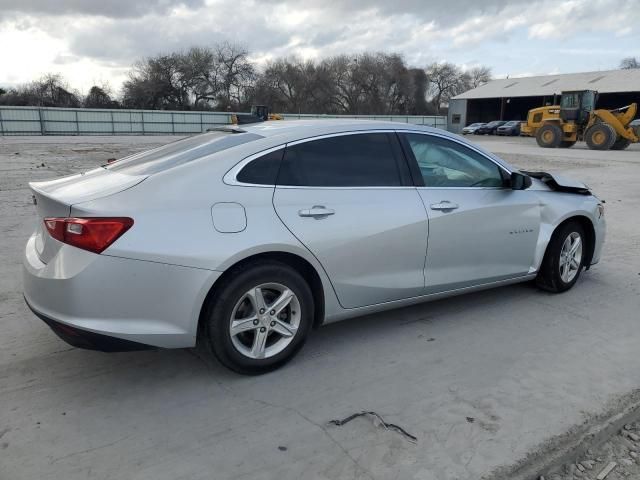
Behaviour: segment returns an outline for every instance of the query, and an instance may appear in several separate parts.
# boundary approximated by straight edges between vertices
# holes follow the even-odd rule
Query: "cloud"
[[[79,82],[88,87],[94,79],[109,79],[116,85],[136,60],[156,54],[186,49],[194,45],[211,45],[226,40],[246,46],[255,60],[262,63],[279,56],[297,55],[306,58],[319,58],[342,53],[353,54],[365,51],[399,52],[412,65],[425,65],[432,61],[451,61],[463,65],[487,64],[497,72],[511,72],[586,70],[615,67],[619,59],[603,52],[627,51],[624,56],[639,55],[639,46],[629,41],[638,36],[640,12],[635,0],[272,0],[0,0],[0,44],[21,47],[0,49],[0,82],[30,80],[39,72],[55,71],[66,75],[72,84]],[[572,49],[594,51],[592,56],[567,53]]]
[[[2,0],[2,8],[4,12],[11,12],[44,15],[93,15],[114,18],[138,17],[153,13],[165,13],[177,8],[185,7],[192,8],[199,8],[204,4],[204,0],[82,0]]]

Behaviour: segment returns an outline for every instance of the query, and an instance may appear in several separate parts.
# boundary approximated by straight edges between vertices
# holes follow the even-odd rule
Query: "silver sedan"
[[[212,131],[131,156],[85,173],[31,184],[38,217],[36,230],[27,242],[24,259],[24,294],[29,307],[66,341],[75,346],[109,351],[159,347],[170,348],[192,347],[199,341],[224,364],[239,373],[256,374],[276,368],[295,356],[314,327],[342,319],[481,289],[534,279],[546,291],[563,292],[574,286],[583,270],[598,262],[605,234],[604,206],[584,184],[544,172],[521,172],[494,155],[446,131],[397,123],[333,121],[272,122]]]

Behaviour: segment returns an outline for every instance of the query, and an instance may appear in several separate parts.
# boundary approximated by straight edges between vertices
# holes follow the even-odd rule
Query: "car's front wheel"
[[[279,262],[262,262],[243,267],[218,288],[208,303],[204,320],[206,324],[203,332],[214,354],[222,364],[239,373],[246,374],[261,374],[280,367],[294,356],[302,346],[313,323],[314,308],[312,292],[303,277],[295,270]]]
[[[546,250],[539,273],[536,280],[538,286],[545,290],[557,293],[563,292],[570,289],[577,281],[584,266],[587,249],[586,249],[584,228],[577,222],[571,221],[561,226],[553,235]]]

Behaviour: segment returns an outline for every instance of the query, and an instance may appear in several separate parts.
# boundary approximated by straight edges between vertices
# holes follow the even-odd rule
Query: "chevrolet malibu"
[[[501,159],[458,136],[432,128],[385,122],[328,120],[272,122],[208,132],[131,156],[87,172],[31,185],[38,217],[36,230],[27,242],[24,258],[24,293],[27,305],[63,339],[75,346],[112,352],[153,347],[180,348],[203,344],[226,366],[240,373],[257,374],[276,368],[295,356],[314,327],[338,320],[476,290],[535,279],[540,288],[556,293],[571,289],[583,270],[598,262],[605,233],[604,206],[582,183],[544,172],[521,172]]]

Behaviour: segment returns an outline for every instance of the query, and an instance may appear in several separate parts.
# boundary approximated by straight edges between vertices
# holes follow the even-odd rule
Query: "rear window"
[[[198,135],[174,142],[152,150],[138,153],[108,165],[103,168],[129,175],[151,175],[230,148],[265,137],[252,133],[233,133],[229,131],[215,131]]]

